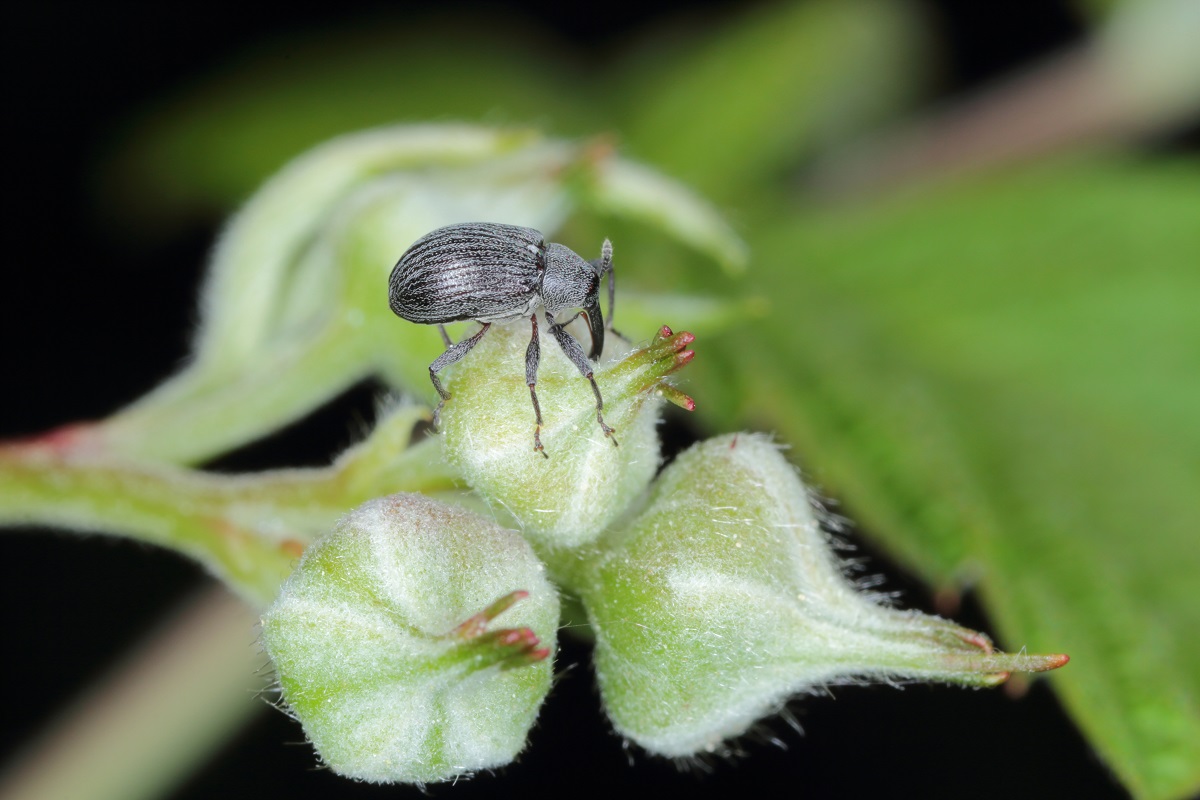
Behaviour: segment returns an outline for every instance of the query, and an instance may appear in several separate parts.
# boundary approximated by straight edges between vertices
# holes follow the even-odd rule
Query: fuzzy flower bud
[[[541,338],[541,361],[536,388],[544,423],[539,432],[546,459],[534,449],[535,416],[524,368],[531,327],[526,323],[494,327],[468,356],[452,368],[447,387],[452,396],[440,416],[446,455],[473,488],[514,516],[528,539],[538,546],[570,549],[590,542],[645,489],[659,466],[659,444],[656,431],[660,401],[663,397],[690,409],[693,401],[664,382],[664,378],[691,360],[693,335],[662,328],[651,342],[617,361],[600,361],[595,367],[595,377],[604,402],[603,417],[614,433],[608,438],[597,422],[596,398],[590,385],[550,337]]]
[[[607,541],[582,594],[596,634],[596,665],[603,698],[616,730],[651,752],[675,758],[719,750],[724,740],[740,734],[758,719],[779,709],[791,696],[824,684],[859,678],[907,678],[979,685],[999,683],[1013,670],[1043,670],[1063,665],[1066,656],[1010,656],[993,652],[985,636],[934,617],[887,608],[855,590],[838,567],[805,488],[795,471],[765,436],[743,434],[707,440],[681,455],[660,477],[646,510],[614,541]]]
[[[263,618],[263,642],[277,670],[283,697],[323,759],[335,772],[365,781],[422,783],[446,780],[510,762],[519,752],[550,684],[559,602],[540,564],[522,538],[475,514],[416,495],[395,495],[366,503],[344,518],[332,533],[310,547]]]

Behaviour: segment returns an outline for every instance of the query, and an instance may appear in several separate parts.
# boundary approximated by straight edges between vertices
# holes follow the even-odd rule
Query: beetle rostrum
[[[596,418],[605,435],[617,444],[602,416],[603,402],[590,362],[600,358],[606,330],[611,328],[614,294],[611,242],[604,240],[601,257],[589,262],[561,244],[546,242],[542,233],[531,228],[495,223],[460,223],[436,229],[417,240],[400,258],[389,277],[389,306],[395,314],[413,323],[436,324],[448,349],[429,366],[430,378],[440,398],[433,420],[436,426],[442,408],[450,396],[436,373],[463,358],[485,335],[493,323],[529,317],[533,333],[526,352],[526,379],[535,413],[534,450],[546,455],[539,436],[543,421],[536,390],[540,353],[537,312],[541,306],[548,330],[577,369],[589,381],[596,397]],[[592,348],[586,356],[581,345],[564,327],[581,314],[588,320]],[[475,320],[483,326],[475,333],[453,344],[443,324],[463,320]],[[599,304],[599,284],[607,274],[610,323],[606,326]],[[570,309],[580,309],[576,315],[559,324],[555,316]]]

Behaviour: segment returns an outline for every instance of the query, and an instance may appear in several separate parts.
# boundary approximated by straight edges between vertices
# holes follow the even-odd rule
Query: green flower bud
[[[535,448],[535,416],[524,368],[530,329],[528,325],[495,326],[452,371],[446,385],[452,396],[440,414],[445,452],[470,486],[495,505],[509,511],[536,547],[574,548],[594,540],[647,486],[659,466],[659,444],[655,430],[662,397],[691,409],[693,401],[665,383],[664,378],[688,362],[694,354],[685,348],[695,339],[688,333],[674,334],[665,326],[649,344],[616,361],[597,363],[594,376],[604,401],[603,417],[614,433],[608,438],[597,421],[596,398],[590,385],[552,339],[543,335],[537,389],[543,421],[540,432],[545,458]]]
[[[856,591],[839,569],[804,484],[772,443],[764,436],[742,434],[707,440],[681,455],[660,477],[647,507],[626,531],[606,541],[581,593],[596,634],[596,668],[606,708],[618,732],[654,753],[675,757],[719,750],[722,742],[783,705],[789,697],[823,684],[863,678],[907,678],[989,686],[1005,679],[1009,671],[1051,669],[1065,663],[1066,656],[1011,656],[993,653],[985,636],[934,617],[891,609]]]
[[[283,697],[323,760],[336,772],[365,781],[422,783],[446,780],[509,763],[519,752],[550,684],[559,601],[539,562],[522,538],[475,514],[416,495],[401,495],[369,501],[344,518],[332,533],[309,548],[262,620],[264,645],[277,670]],[[505,628],[491,628],[491,621],[502,614]]]

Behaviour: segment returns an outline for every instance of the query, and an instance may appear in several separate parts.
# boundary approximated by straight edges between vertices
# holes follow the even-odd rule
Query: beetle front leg
[[[437,429],[440,419],[440,412],[451,395],[443,386],[436,373],[442,369],[460,360],[476,345],[491,326],[491,322],[483,323],[481,329],[474,334],[452,345],[430,365],[429,372],[432,383],[440,398],[440,402],[434,412],[433,424]]]
[[[536,315],[531,315],[532,335],[526,354],[526,378],[535,412],[536,424],[534,436],[534,449],[548,459],[540,439],[540,429],[543,424],[543,420],[535,388],[540,358],[540,345]]]
[[[613,334],[618,338],[625,342],[627,345],[632,344],[632,340],[619,331],[612,327],[611,320],[606,320],[605,327],[609,333]],[[564,328],[568,326],[581,316],[583,315],[584,311],[578,311],[573,315],[561,323]]]
[[[589,380],[596,399],[596,414],[597,420],[605,435],[610,438],[615,447],[618,443],[612,435],[614,430],[605,423],[602,415],[603,401],[589,361],[580,344],[560,325],[547,314],[546,321],[550,331],[564,352],[575,365],[582,375]]]

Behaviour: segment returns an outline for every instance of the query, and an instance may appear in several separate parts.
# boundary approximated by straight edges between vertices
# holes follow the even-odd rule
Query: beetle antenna
[[[602,276],[607,272],[607,283],[609,306],[609,313],[607,323],[607,327],[611,329],[613,324],[614,307],[615,297],[614,273],[612,263],[613,248],[610,240],[606,238],[603,243],[601,255],[600,272]]]

